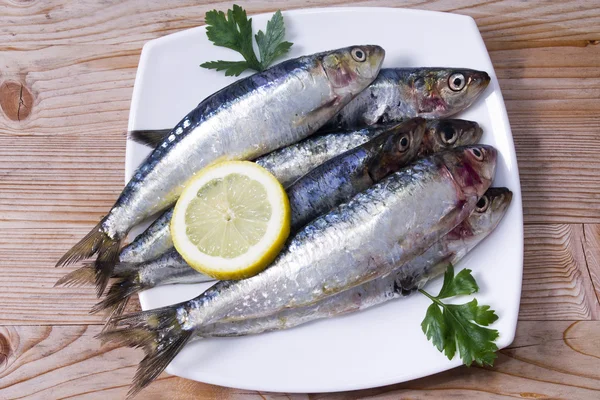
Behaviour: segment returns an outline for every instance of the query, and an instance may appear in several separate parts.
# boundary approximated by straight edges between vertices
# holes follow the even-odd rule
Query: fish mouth
[[[478,143],[483,135],[483,129],[482,127],[478,125],[479,126],[474,127],[473,139],[473,143]]]
[[[483,72],[484,76],[483,80],[485,84],[486,87],[491,81],[491,78],[487,72]]]
[[[482,71],[475,74],[471,77],[471,82],[473,86],[477,89],[477,93],[481,93],[482,91],[486,89],[491,81],[491,77],[490,76],[487,72],[483,71]]]
[[[381,47],[377,45],[370,45],[366,46],[369,50],[371,58],[371,72],[372,70],[371,78],[376,78],[381,68],[386,55],[385,50]]]
[[[492,199],[493,205],[493,210],[499,212],[504,212],[508,207],[511,203],[513,198],[513,192],[505,187],[491,187],[485,192]]]

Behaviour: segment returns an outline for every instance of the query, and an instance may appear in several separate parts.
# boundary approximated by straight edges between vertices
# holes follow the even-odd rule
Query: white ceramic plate
[[[523,260],[523,229],[520,185],[513,141],[502,96],[489,56],[475,23],[470,17],[433,12],[380,8],[331,8],[300,10],[284,12],[288,40],[294,43],[289,58],[356,44],[379,44],[386,50],[385,67],[445,66],[486,70],[492,77],[489,87],[480,99],[459,117],[477,121],[485,130],[482,142],[496,146],[500,154],[495,182],[495,186],[508,186],[514,193],[513,202],[497,230],[458,266],[471,268],[481,288],[477,298],[497,311],[500,319],[492,326],[500,331],[499,348],[509,345],[514,338],[520,299]],[[449,361],[429,343],[419,327],[429,302],[423,295],[416,294],[408,298],[395,301],[357,314],[311,323],[291,330],[240,338],[208,339],[189,344],[166,369],[171,374],[208,383],[246,389],[285,392],[317,392],[350,390],[386,385],[430,375],[460,365],[458,357]],[[207,40],[203,26],[151,41],[144,46],[135,83],[128,129],[155,129],[172,127],[204,98],[235,80],[221,73],[199,68],[202,62],[220,59],[237,59],[238,55],[230,50],[216,47]],[[143,310],[187,300],[198,295],[208,284],[159,287],[142,293],[140,299]],[[129,141],[127,145],[126,179],[129,180],[134,170],[149,152],[147,148]],[[252,16],[255,29],[264,29],[271,14]],[[426,287],[436,294],[442,284],[439,278]]]

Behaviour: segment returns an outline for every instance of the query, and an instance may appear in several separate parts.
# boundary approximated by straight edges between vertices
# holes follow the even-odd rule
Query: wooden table
[[[0,399],[123,398],[141,355],[141,351],[100,345],[94,338],[101,328],[101,318],[87,313],[96,300],[90,288],[52,288],[55,281],[70,269],[54,269],[54,262],[92,227],[109,208],[123,187],[125,136],[130,100],[141,47],[148,40],[203,24],[205,12],[216,7],[223,10],[232,4],[189,1],[0,0]],[[351,3],[356,6],[402,6],[467,14],[475,18],[489,50],[502,87],[516,144],[523,192],[525,225],[525,267],[519,326],[514,344],[500,352],[495,368],[462,367],[430,377],[383,388],[326,395],[290,395],[250,392],[211,386],[164,374],[138,398],[148,399],[231,398],[303,398],[336,399],[364,397],[397,398],[499,397],[600,399],[600,87],[600,9],[598,1],[553,2],[485,1],[471,5],[459,0],[394,2],[373,0]],[[342,1],[294,0],[284,2],[238,1],[252,14],[278,9],[350,4]]]

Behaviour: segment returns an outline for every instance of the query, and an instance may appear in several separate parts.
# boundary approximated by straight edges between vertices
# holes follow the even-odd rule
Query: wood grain
[[[0,18],[0,35],[5,37],[4,45],[16,47],[27,45],[39,46],[88,43],[101,44],[142,43],[148,40],[184,29],[203,24],[205,12],[213,8],[226,9],[230,4],[187,0],[181,1],[145,2],[138,0],[97,2],[92,0],[69,1],[65,7],[65,0],[33,1],[3,0],[5,7]],[[285,1],[285,9],[330,6],[377,6],[415,8],[464,14],[475,18],[486,41],[535,41],[580,40],[587,41],[600,39],[600,12],[595,1],[561,2],[556,1],[544,2],[532,7],[529,3],[514,0],[504,1],[483,1],[471,4],[454,0],[442,0],[427,2],[420,0],[409,0],[401,3],[391,0],[378,1],[336,0],[321,1],[301,0]],[[238,1],[250,14],[276,11],[283,4],[261,0],[259,1]]]
[[[54,281],[73,268],[56,269],[53,262],[96,223],[109,208],[123,186],[125,131],[134,79],[142,45],[148,40],[203,24],[206,10],[226,8],[231,4],[192,0],[149,2],[138,0],[43,0],[0,0],[0,233],[0,399],[123,398],[141,355],[140,351],[102,346],[92,337],[100,330],[101,317],[87,314],[96,299],[88,288],[53,288]],[[217,387],[164,375],[144,392],[144,399],[237,399],[456,398],[533,398],[600,399],[600,303],[600,151],[600,8],[595,0],[527,2],[512,0],[468,2],[457,0],[419,1],[366,0],[362,1],[291,0],[284,3],[260,0],[238,2],[252,14],[284,9],[326,6],[395,6],[461,13],[475,18],[491,56],[503,92],[516,145],[523,193],[525,227],[525,267],[519,325],[514,345],[502,351],[494,369],[459,368],[416,381],[364,391],[333,394],[294,395],[250,392]]]
[[[596,172],[600,166],[600,112],[600,45],[585,47],[538,47],[492,51],[490,54],[500,81],[508,112],[516,148],[523,194],[524,218],[526,223],[600,223],[600,198],[598,191],[600,176]]]
[[[586,242],[583,225],[526,225],[525,230],[525,238],[524,271],[519,320],[600,320],[600,305],[594,289],[588,268],[586,249],[591,249]]]
[[[600,303],[600,225],[584,225],[584,238],[585,242],[584,246],[585,252],[585,258],[590,275],[591,281],[595,291],[596,298]]]
[[[463,396],[481,399],[494,399],[504,397],[532,398],[597,399],[600,393],[600,321],[581,321],[577,322],[559,321],[524,321],[519,324],[515,341],[509,348],[502,350],[495,367],[491,369],[460,367],[434,376],[383,388],[333,394],[294,395],[263,393],[222,388],[169,376],[164,374],[139,396],[145,399],[187,399],[191,398],[214,399],[289,399],[338,400],[352,398],[394,399],[401,398],[445,398]],[[99,331],[99,327],[81,326],[21,326],[0,328],[0,347],[7,356],[0,366],[0,399],[56,399],[61,398],[90,399],[123,398],[142,351],[109,346],[101,347],[94,337]]]

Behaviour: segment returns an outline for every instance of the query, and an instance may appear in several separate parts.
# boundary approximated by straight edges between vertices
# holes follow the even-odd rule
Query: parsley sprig
[[[464,269],[454,276],[454,269],[451,264],[445,273],[443,285],[438,296],[434,296],[421,289],[419,291],[434,302],[428,308],[424,319],[421,324],[423,332],[439,351],[444,353],[449,359],[453,358],[458,348],[459,355],[467,366],[471,365],[473,361],[480,365],[493,365],[498,348],[494,342],[499,334],[497,330],[484,327],[497,320],[498,316],[486,305],[479,306],[476,299],[464,304],[445,304],[440,300],[460,295],[469,295],[477,292],[479,288],[469,269]]]
[[[256,56],[253,46],[252,25],[252,18],[248,19],[246,12],[243,8],[237,5],[233,5],[233,9],[228,10],[226,15],[223,11],[212,10],[206,13],[205,19],[208,26],[206,30],[208,39],[217,46],[225,47],[238,52],[242,55],[245,61],[225,61],[221,60],[206,62],[199,66],[220,71],[225,70],[225,76],[238,76],[247,69],[258,71],[263,71],[277,58],[287,53],[292,46],[292,42],[284,41],[285,29],[283,17],[279,9],[268,22],[265,32],[259,30],[254,37],[259,50],[260,60]]]

